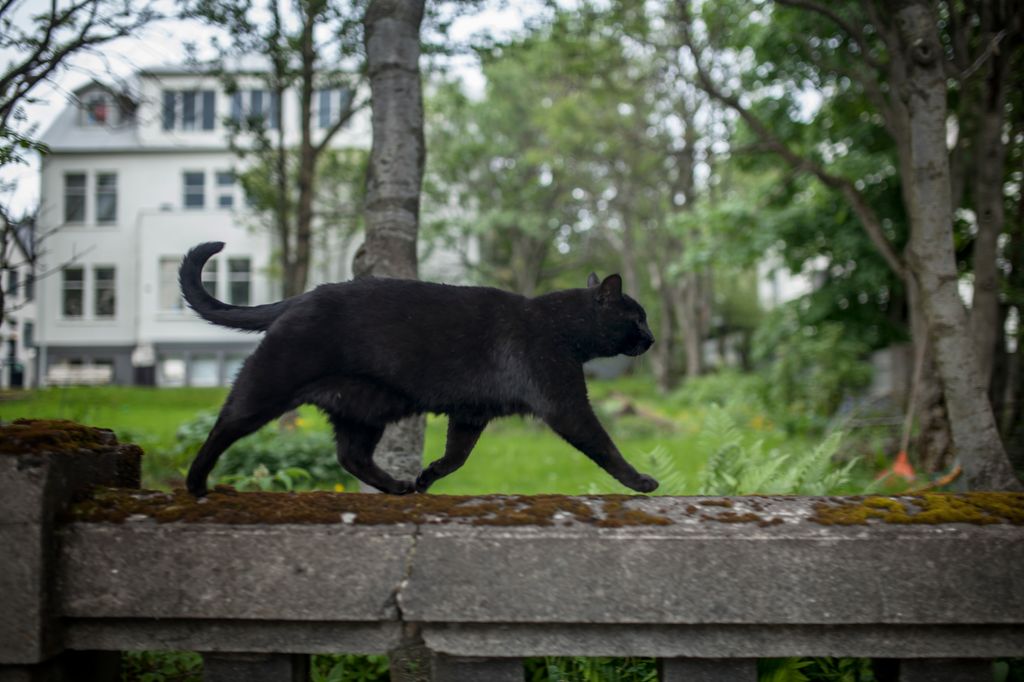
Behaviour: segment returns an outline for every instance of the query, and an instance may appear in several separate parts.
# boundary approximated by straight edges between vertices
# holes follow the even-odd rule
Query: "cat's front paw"
[[[397,495],[404,495],[412,493],[415,491],[415,483],[411,481],[403,481],[396,481],[396,485],[390,490],[386,491],[387,493]]]
[[[635,481],[630,484],[626,484],[632,489],[641,493],[647,493],[652,492],[659,487],[659,482],[651,476],[640,474]]]
[[[426,470],[417,477],[414,485],[416,493],[426,493],[427,491],[434,481],[432,477],[426,475]]]

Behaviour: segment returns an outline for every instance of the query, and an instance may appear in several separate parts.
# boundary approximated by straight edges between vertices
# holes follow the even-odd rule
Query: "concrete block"
[[[89,618],[175,618],[292,621],[394,621],[399,618],[393,597],[407,570],[407,563],[413,543],[413,527],[361,527],[345,525],[287,525],[160,524],[150,521],[118,524],[72,523],[61,531],[60,593],[63,613],[67,616]]]
[[[74,499],[96,485],[138,486],[141,452],[136,446],[118,444],[111,431],[77,427],[88,447],[63,445],[64,450],[57,449],[61,441],[59,431],[55,434],[42,429],[29,438],[27,425],[12,425],[0,429],[0,548],[0,592],[4,597],[4,608],[0,610],[0,664],[33,664],[46,660],[58,652],[60,648],[53,597],[55,577],[56,543],[53,533],[57,517]]]
[[[968,656],[983,658],[1024,656],[1024,627],[1001,625],[996,626],[862,625],[747,625],[539,624],[430,623],[422,626],[423,638],[431,650],[457,656],[639,656],[665,658],[744,658],[796,656],[895,657],[899,656],[930,657]]]
[[[64,645],[69,648],[95,650],[180,650],[241,652],[324,653],[383,654],[395,648],[400,643],[402,627],[398,621],[372,622],[345,622],[190,619],[137,619],[84,618],[64,620]]]
[[[729,659],[669,658],[659,660],[659,682],[757,682],[757,670],[756,659]]]
[[[203,678],[205,682],[307,682],[309,678],[309,655],[295,654],[225,653],[205,653],[203,657]]]
[[[1024,623],[1024,574],[1015,568],[1024,564],[1024,528],[1013,526],[824,527],[806,523],[762,528],[752,524],[675,525],[611,530],[589,527],[557,528],[520,527],[497,529],[450,525],[422,529],[409,582],[398,596],[405,618],[420,622],[766,624],[967,624]]]
[[[515,658],[491,658],[469,657],[455,657],[439,654],[432,657],[432,682],[479,682],[485,680],[489,682],[522,682],[524,675],[522,660]]]

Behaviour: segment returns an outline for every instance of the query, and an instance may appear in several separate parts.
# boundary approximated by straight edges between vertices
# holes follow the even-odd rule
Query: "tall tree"
[[[801,16],[804,34],[794,36],[797,67],[791,83],[809,79],[838,89],[859,88],[892,139],[899,168],[904,208],[912,232],[905,252],[901,254],[865,193],[863,180],[828,167],[818,146],[813,153],[800,153],[755,111],[749,98],[723,84],[708,61],[707,45],[696,38],[688,1],[679,0],[683,41],[695,57],[698,83],[712,96],[736,111],[765,148],[778,155],[797,172],[809,173],[842,196],[885,262],[902,280],[908,293],[914,338],[919,348],[929,346],[936,362],[956,447],[971,488],[1016,488],[1020,486],[1007,461],[983,387],[987,385],[967,327],[967,316],[957,296],[952,213],[957,173],[951,171],[944,141],[950,71],[963,82],[972,75],[952,67],[939,34],[940,26],[957,22],[942,22],[932,3],[904,2],[882,9],[870,2],[838,9],[810,0],[778,0]],[[979,41],[954,31],[951,40],[973,44],[979,64],[989,57],[994,40]],[[979,298],[990,295],[984,287],[975,291],[975,309],[986,306]],[[758,76],[772,74],[775,64],[756,64]],[[705,35],[723,35],[723,25],[705,25]],[[973,26],[970,7],[961,19]],[[724,8],[716,8],[717,18],[722,23]],[[961,7],[943,5],[956,14]],[[772,8],[781,20],[784,10]]]
[[[423,20],[425,0],[371,0],[362,19],[367,71],[371,90],[373,137],[367,176],[364,212],[366,239],[355,255],[353,269],[355,277],[391,277],[413,279],[418,277],[417,243],[418,239],[421,188],[426,154],[423,129],[423,108],[420,69],[420,28]],[[374,454],[377,465],[400,480],[415,480],[421,469],[425,419],[420,415],[387,426]],[[391,679],[397,682],[416,682],[429,679],[430,655],[414,625],[407,628],[399,647],[389,653]]]
[[[243,161],[242,181],[254,209],[266,219],[275,235],[283,294],[286,298],[302,293],[308,285],[315,241],[318,168],[327,156],[336,135],[369,101],[359,94],[363,85],[362,52],[359,36],[361,2],[337,3],[328,0],[268,1],[265,14],[248,0],[197,0],[186,5],[185,14],[228,30],[232,43],[222,47],[218,68],[234,103],[232,116],[226,119],[232,133],[232,145]],[[287,130],[281,115],[288,92],[298,93],[298,136]],[[271,98],[258,109],[246,101],[246,76],[262,82]],[[243,67],[256,54],[267,62],[257,73]]]

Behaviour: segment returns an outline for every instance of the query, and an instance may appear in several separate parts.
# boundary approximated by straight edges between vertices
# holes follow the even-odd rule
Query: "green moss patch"
[[[1024,494],[1001,492],[972,492],[963,494],[931,493],[894,497],[871,496],[860,498],[833,498],[815,504],[813,513],[809,520],[824,525],[865,525],[872,521],[897,524],[922,524],[967,523],[978,525],[1007,523],[1017,525],[1024,525]]]
[[[442,524],[456,521],[483,526],[545,526],[583,523],[606,527],[672,524],[670,519],[628,506],[631,496],[598,496],[582,498],[559,495],[513,496],[481,496],[414,495],[398,496],[352,493],[309,492],[293,493],[238,492],[227,486],[217,486],[204,500],[198,501],[182,489],[169,492],[98,487],[89,498],[73,505],[64,520],[113,523],[149,519],[159,522],[246,524],[274,523],[379,525],[408,523],[419,524]]]
[[[112,431],[84,426],[68,420],[45,420],[19,419],[0,427],[0,454],[22,455],[61,452],[71,453],[90,452],[109,449],[118,442]]]

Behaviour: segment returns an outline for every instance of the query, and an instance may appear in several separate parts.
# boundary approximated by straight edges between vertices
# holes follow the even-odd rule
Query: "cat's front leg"
[[[437,480],[453,472],[462,466],[465,462],[486,425],[486,421],[478,422],[462,420],[452,416],[449,420],[445,453],[442,458],[436,460],[420,473],[415,483],[415,490],[421,493],[425,492]]]
[[[568,442],[586,455],[625,486],[642,493],[652,492],[659,486],[658,481],[652,477],[639,472],[625,460],[611,438],[604,429],[586,400],[563,403],[554,411],[543,417],[552,429]]]

